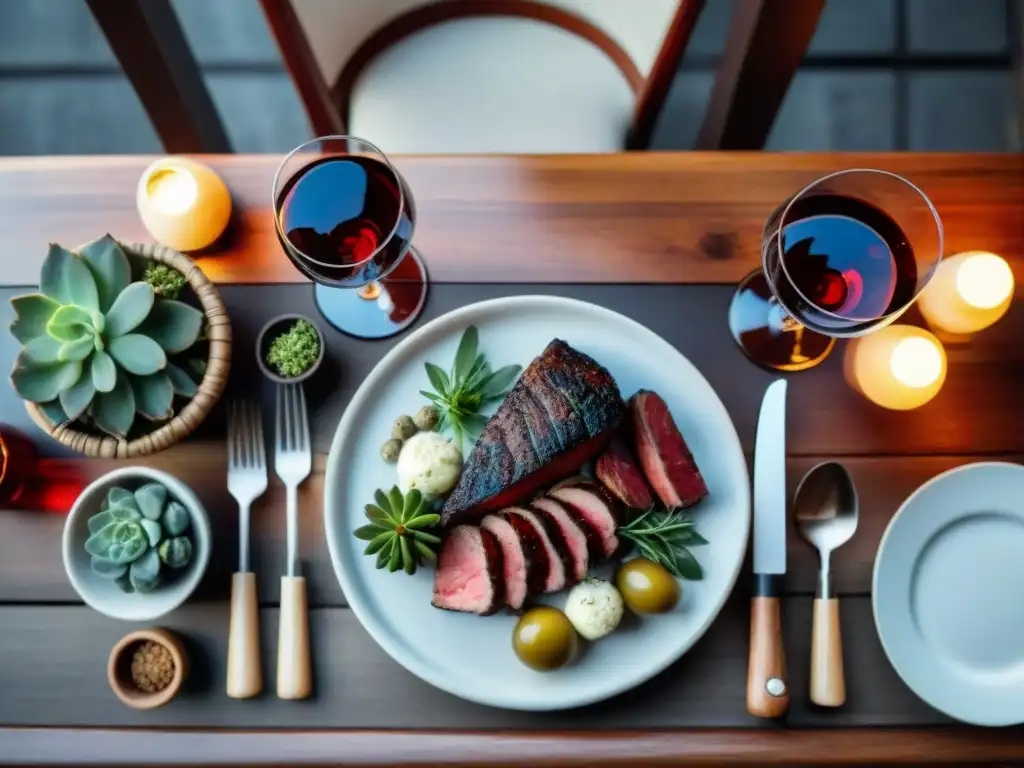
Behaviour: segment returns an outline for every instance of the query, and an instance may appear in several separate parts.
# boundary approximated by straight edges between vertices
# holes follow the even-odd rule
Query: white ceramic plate
[[[735,583],[746,549],[750,517],[748,471],[740,443],[727,411],[700,372],[672,346],[643,326],[619,314],[591,304],[557,297],[528,296],[487,301],[456,310],[419,328],[384,357],[359,388],[341,420],[328,459],[325,499],[325,526],[332,563],[352,610],[380,646],[405,668],[435,686],[463,698],[488,705],[525,710],[551,710],[587,704],[623,692],[656,675],[688,650],[714,620]],[[506,612],[486,618],[443,611],[431,607],[433,569],[422,569],[412,577],[375,570],[374,558],[361,555],[364,544],[350,534],[365,522],[363,509],[376,488],[396,484],[395,467],[380,460],[379,449],[397,415],[414,412],[425,402],[417,391],[429,388],[423,362],[430,361],[449,369],[462,331],[471,324],[479,328],[481,348],[494,369],[514,362],[526,366],[554,337],[562,338],[609,369],[626,399],[640,387],[657,391],[667,402],[707,482],[711,495],[692,511],[699,530],[711,543],[694,551],[705,571],[704,581],[685,583],[684,596],[675,612],[647,619],[593,644],[573,666],[545,675],[526,669],[513,655],[511,637],[516,618]],[[561,608],[563,593],[550,599]]]
[[[937,476],[920,487],[900,507],[883,536],[875,563],[872,588],[874,615],[884,649],[898,674],[925,702],[952,717],[977,725],[1000,726],[1024,723],[1024,553],[1024,466],[1004,463],[978,463],[959,467]]]

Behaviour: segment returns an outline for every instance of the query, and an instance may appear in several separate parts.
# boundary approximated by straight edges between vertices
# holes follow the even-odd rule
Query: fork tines
[[[265,469],[265,456],[263,430],[261,413],[255,402],[243,400],[236,400],[229,403],[228,422],[228,459],[230,468],[245,469]]]
[[[310,442],[308,420],[305,396],[301,384],[278,385],[277,392],[276,425],[276,436],[275,445],[277,454],[296,451],[301,452],[309,451]]]

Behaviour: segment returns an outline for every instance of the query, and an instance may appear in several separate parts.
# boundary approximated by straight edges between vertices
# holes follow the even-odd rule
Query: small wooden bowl
[[[155,628],[132,631],[124,636],[112,649],[108,663],[108,680],[113,691],[122,702],[131,708],[143,710],[157,708],[169,702],[178,694],[188,674],[188,658],[179,639],[166,630]],[[147,641],[151,641],[163,646],[170,651],[174,665],[174,672],[170,684],[161,691],[151,693],[143,691],[135,684],[131,676],[131,664],[132,656],[138,646]]]
[[[226,309],[216,287],[193,261],[175,250],[157,244],[123,243],[118,242],[129,255],[168,265],[183,274],[198,299],[207,321],[209,351],[207,369],[195,395],[186,406],[165,423],[153,431],[130,440],[116,438],[105,434],[80,431],[68,426],[53,424],[36,404],[26,401],[26,408],[33,421],[54,439],[73,450],[92,458],[130,458],[143,456],[162,451],[186,437],[199,426],[214,406],[226,387],[231,359],[231,328]]]
[[[305,315],[290,313],[277,316],[264,325],[259,334],[256,341],[255,351],[258,364],[263,374],[271,381],[278,384],[288,384],[301,383],[312,377],[320,367],[325,355],[325,340],[322,332],[315,320]],[[310,324],[316,332],[319,343],[319,355],[311,367],[301,375],[293,377],[285,377],[278,374],[267,364],[266,357],[269,352],[270,346],[278,334],[287,332],[298,320],[304,320]]]

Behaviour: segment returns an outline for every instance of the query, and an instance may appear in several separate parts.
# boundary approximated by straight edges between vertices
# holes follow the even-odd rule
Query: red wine
[[[782,233],[783,253],[779,260],[778,238],[771,236],[766,241],[765,266],[767,276],[783,306],[806,327],[828,334],[850,335],[865,330],[887,316],[907,306],[914,298],[918,277],[916,260],[907,236],[893,219],[877,207],[856,198],[831,194],[818,194],[799,199],[790,207]]]
[[[358,286],[386,275],[405,254],[412,236],[414,217],[412,198],[404,184],[390,166],[377,159],[355,155],[318,159],[300,170],[285,183],[276,202],[280,236],[283,231],[282,245],[295,265],[315,281],[329,285]]]

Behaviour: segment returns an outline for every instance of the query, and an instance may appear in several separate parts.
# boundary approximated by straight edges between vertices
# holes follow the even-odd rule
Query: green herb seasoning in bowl
[[[270,380],[276,383],[299,383],[311,377],[321,365],[325,352],[325,342],[322,332],[312,319],[298,314],[285,314],[272,319],[263,328],[256,340],[256,356],[261,369]]]

